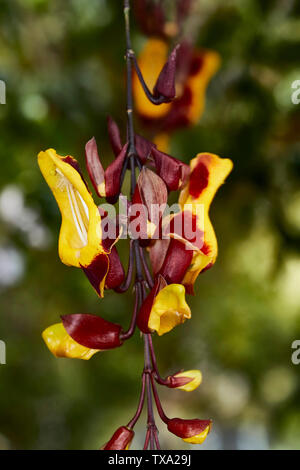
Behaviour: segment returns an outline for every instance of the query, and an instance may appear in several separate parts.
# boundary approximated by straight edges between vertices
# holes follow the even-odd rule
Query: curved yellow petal
[[[217,71],[219,69],[221,60],[219,55],[217,52],[209,50],[199,51],[199,55],[201,58],[202,64],[198,71],[190,76],[187,82],[187,86],[191,89],[191,98],[192,102],[189,108],[188,117],[190,122],[196,124],[202,116],[205,106],[205,102],[206,90],[210,80]]]
[[[198,388],[202,381],[202,374],[200,370],[188,370],[190,371],[186,371],[175,374],[174,377],[187,377],[193,379],[188,383],[182,386],[176,387],[176,389],[185,390],[183,391],[190,392]]]
[[[200,252],[195,252],[192,264],[185,276],[183,283],[187,288],[189,293],[192,291],[194,283],[199,273],[209,266],[215,263],[218,252],[218,247],[215,232],[209,217],[209,209],[212,201],[217,191],[233,168],[233,162],[229,159],[223,159],[216,155],[208,153],[200,153],[190,162],[191,172],[189,181],[187,185],[181,192],[179,198],[179,203],[182,210],[186,204],[193,213],[197,214],[199,208],[203,208],[203,219],[199,218],[200,223],[204,225],[197,227],[204,232],[203,245]]]
[[[146,83],[151,92],[155,85],[159,75],[168,58],[168,47],[167,43],[159,39],[151,39],[146,42],[144,49],[141,52],[138,59],[139,66],[141,70]],[[138,113],[150,119],[155,119],[160,118],[166,115],[170,109],[171,104],[154,105],[148,100],[140,83],[136,73],[133,74],[133,90],[135,98],[135,103]]]
[[[202,444],[205,440],[210,431],[210,426],[208,426],[204,431],[199,434],[192,437],[183,439],[186,442],[192,444]]]
[[[191,312],[189,307],[185,300],[185,287],[179,284],[172,284],[163,288],[157,295],[153,304],[149,318],[148,325],[149,329],[156,331],[160,336],[172,330],[176,326],[185,322],[185,320],[191,318]]]
[[[58,323],[49,327],[43,331],[42,336],[48,348],[54,356],[59,357],[74,358],[79,359],[88,360],[96,353],[100,350],[90,349],[79,344],[70,337],[66,331],[62,323]]]
[[[104,252],[101,242],[102,233],[101,224],[101,218],[97,207],[78,170],[73,167],[77,165],[76,160],[71,157],[62,157],[57,154],[55,150],[50,149],[44,152],[40,152],[38,156],[38,161],[41,171],[57,202],[62,216],[62,221],[59,238],[59,256],[64,264],[77,267],[87,266],[95,259],[97,255]]]

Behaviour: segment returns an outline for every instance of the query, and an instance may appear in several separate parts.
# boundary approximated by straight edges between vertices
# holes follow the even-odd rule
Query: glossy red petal
[[[126,450],[127,448],[130,444],[134,436],[134,431],[123,426],[118,429],[114,434],[108,443],[104,446],[103,450]]]
[[[188,165],[173,157],[160,151],[153,147],[152,151],[152,155],[154,159],[157,172],[159,176],[163,179],[167,186],[170,191],[175,191],[179,189],[185,182],[182,178],[186,180],[189,173],[189,169]]]
[[[159,273],[165,278],[168,284],[180,284],[182,281],[186,272],[192,261],[193,255],[193,250],[187,250],[184,243],[175,239],[171,239],[169,247],[164,262],[161,269]]]
[[[119,127],[118,126],[116,122],[110,117],[112,116],[108,116],[107,120],[108,128],[108,133],[112,149],[116,157],[121,153],[123,145],[122,144]]]
[[[105,283],[106,288],[109,289],[114,289],[120,286],[123,282],[125,278],[124,268],[123,267],[118,254],[117,248],[114,246],[112,249],[110,254],[108,255],[109,259],[109,268]]]
[[[107,273],[109,266],[108,256],[104,253],[96,256],[92,262],[87,266],[81,266],[81,267],[89,280],[91,284],[94,288],[99,296],[102,296],[101,288],[101,284]]]
[[[90,179],[98,196],[102,197],[105,190],[105,179],[103,166],[102,166],[98,152],[97,145],[95,138],[94,137],[89,141],[88,141],[85,147],[86,160],[86,164]]]
[[[168,59],[168,60],[161,71],[153,91],[154,95],[158,97],[163,96],[166,102],[168,102],[174,99],[176,94],[176,88],[175,84],[176,74],[176,69],[177,53],[179,46],[177,45],[173,50]]]
[[[145,164],[150,157],[152,148],[156,146],[154,144],[143,137],[139,135],[135,135],[135,140],[136,150],[139,158],[143,165],[144,164]]]
[[[119,193],[120,189],[120,185],[121,181],[120,182],[123,167],[127,154],[128,144],[125,144],[117,158],[109,165],[105,172],[105,177],[106,197],[111,197],[115,196]]]
[[[120,335],[122,331],[121,326],[107,321],[95,315],[87,314],[75,314],[73,315],[66,315],[61,317],[64,327],[69,335],[78,343],[88,348],[93,349],[105,350],[115,348],[121,346]]]
[[[166,255],[167,254],[170,242],[170,239],[157,239],[154,244],[150,247],[149,251],[150,261],[153,273],[155,275],[159,272],[164,262]]]
[[[180,377],[170,376],[169,379],[169,383],[167,386],[170,388],[177,388],[185,385],[193,381],[194,379],[195,378],[187,377],[183,377],[185,376]]]
[[[168,430],[177,436],[184,439],[189,438],[204,432],[207,427],[211,426],[212,420],[203,420],[197,419],[187,420],[178,418],[174,418],[169,420],[168,425]]]

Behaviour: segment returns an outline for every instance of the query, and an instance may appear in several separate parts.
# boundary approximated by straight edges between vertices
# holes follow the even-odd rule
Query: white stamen
[[[87,228],[82,217],[76,196],[78,196],[81,203],[86,216],[89,221],[89,213],[88,208],[85,202],[80,194],[76,189],[74,192],[74,187],[61,171],[56,167],[56,171],[60,178],[57,183],[57,187],[62,191],[66,189],[73,218],[73,219],[78,235],[84,246],[88,244]]]

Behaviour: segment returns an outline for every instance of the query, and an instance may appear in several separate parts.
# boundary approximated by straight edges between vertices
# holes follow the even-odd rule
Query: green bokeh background
[[[202,150],[215,153],[234,160],[234,171],[215,199],[211,214],[218,238],[220,252],[217,265],[198,279],[195,297],[189,299],[193,313],[192,320],[161,338],[154,338],[162,374],[182,368],[200,368],[204,376],[203,385],[192,394],[176,391],[160,390],[166,412],[171,416],[213,418],[215,425],[202,449],[300,448],[300,367],[291,363],[291,343],[300,337],[300,262],[299,251],[300,229],[300,105],[291,104],[292,82],[300,77],[300,4],[292,0],[197,0],[197,45],[217,50],[222,58],[222,67],[209,86],[204,116],[196,127],[176,133],[172,141],[172,154],[187,162]],[[133,301],[130,293],[121,296],[109,291],[100,302],[81,271],[61,264],[56,250],[60,217],[56,204],[38,169],[36,157],[39,150],[54,147],[60,154],[72,154],[83,164],[85,143],[92,135],[96,136],[105,166],[112,157],[106,130],[106,115],[111,114],[125,130],[124,36],[121,0],[0,0],[0,77],[7,85],[6,105],[0,105],[0,337],[7,345],[7,365],[0,365],[0,449],[98,449],[119,425],[125,424],[134,413],[139,391],[143,356],[142,341],[138,334],[121,349],[97,355],[88,362],[53,358],[41,340],[41,330],[59,320],[59,315],[83,312],[95,313],[127,326]],[[163,448],[189,448],[182,441],[166,433],[163,425],[159,425]],[[133,47],[139,51],[146,38],[133,26]],[[141,447],[144,435],[144,420],[140,422],[133,448]]]

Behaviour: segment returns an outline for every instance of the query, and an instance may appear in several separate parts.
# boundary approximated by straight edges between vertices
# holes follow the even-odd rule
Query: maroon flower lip
[[[74,314],[72,315],[65,315],[61,317],[64,326],[68,334],[78,343],[88,348],[103,350],[112,349],[121,346],[122,344],[120,337],[122,332],[121,326],[107,321],[95,315],[85,314]]]

